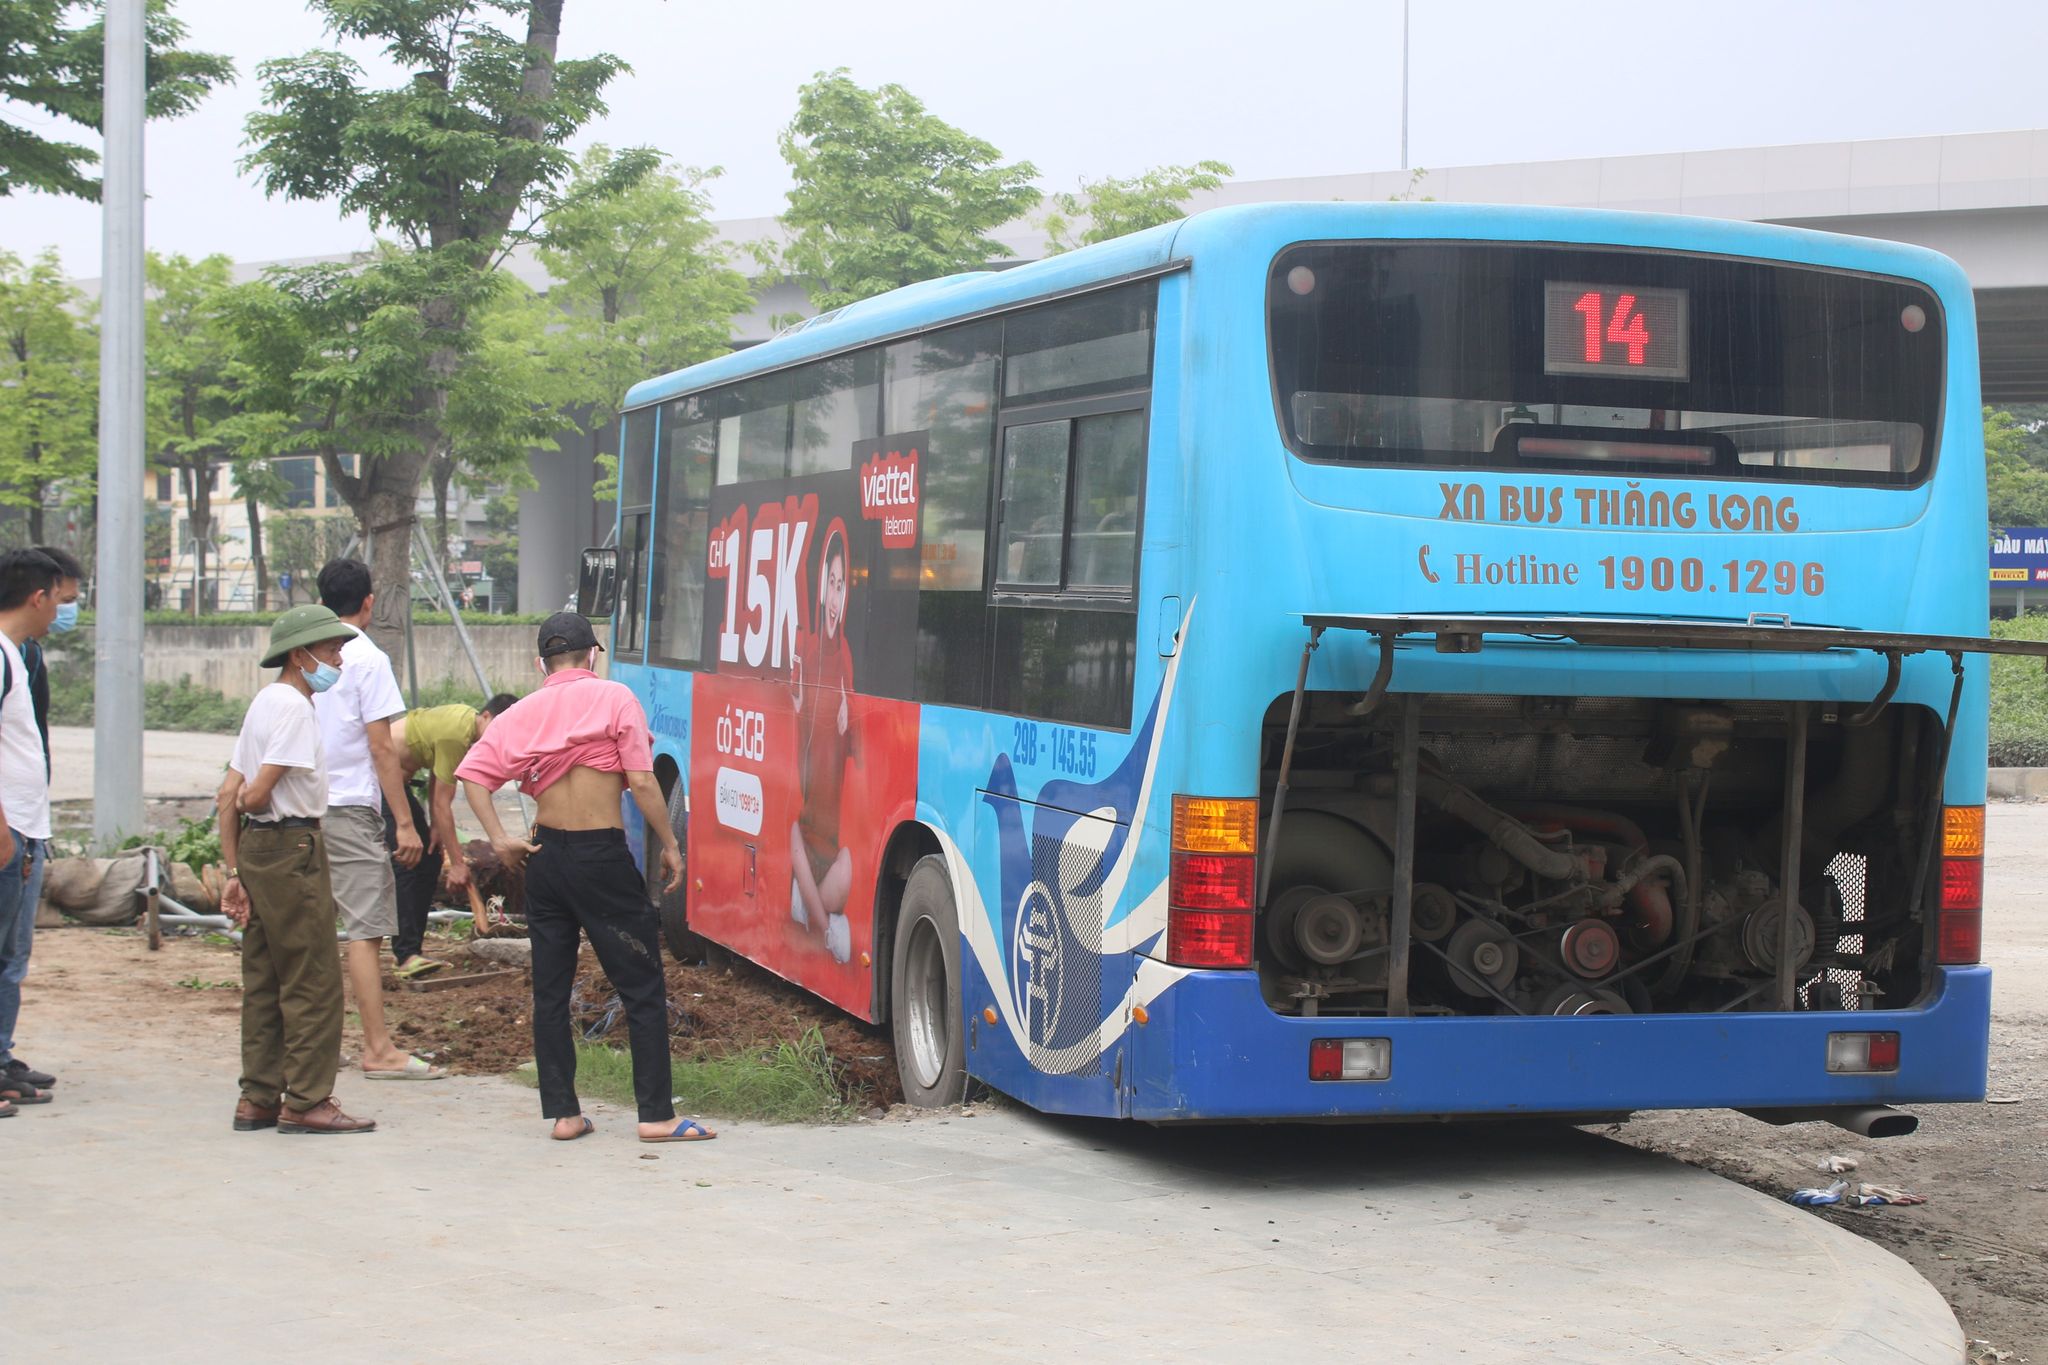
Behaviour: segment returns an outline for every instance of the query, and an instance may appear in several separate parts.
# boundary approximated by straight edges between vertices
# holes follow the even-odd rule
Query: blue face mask
[[[302,676],[314,693],[321,693],[329,689],[340,680],[341,670],[336,666],[316,660],[316,669],[312,671],[300,670]]]
[[[60,604],[57,609],[56,615],[52,625],[52,632],[59,634],[69,633],[77,627],[80,609],[78,602],[75,600]]]

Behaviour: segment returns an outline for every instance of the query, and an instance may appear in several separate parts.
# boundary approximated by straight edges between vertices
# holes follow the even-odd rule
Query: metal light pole
[[[1403,0],[1403,33],[1401,99],[1401,167],[1404,171],[1409,169],[1409,12],[1410,0]]]
[[[105,21],[103,231],[98,495],[95,706],[94,837],[102,849],[144,829],[142,765],[143,441],[144,388],[143,305],[143,136],[145,85],[144,0],[108,0]]]

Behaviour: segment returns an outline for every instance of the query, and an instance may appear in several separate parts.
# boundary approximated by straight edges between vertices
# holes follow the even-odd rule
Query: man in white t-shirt
[[[35,716],[30,673],[20,649],[23,642],[46,634],[57,616],[60,570],[55,562],[36,550],[17,550],[0,555],[0,1118],[16,1114],[18,1105],[46,1103],[50,1093],[28,1079],[25,1065],[18,1074],[7,1069],[18,1015],[51,829],[47,756]]]
[[[385,810],[407,811],[404,767],[390,725],[407,711],[387,654],[361,633],[343,645],[341,681],[314,698],[330,780],[325,827],[333,893],[341,919],[348,975],[365,1039],[359,1065],[371,1079],[432,1080],[448,1073],[397,1047],[390,1037],[383,1011],[381,946],[398,932],[394,863],[411,868],[420,860],[424,846],[411,822],[394,823],[395,848],[386,845]],[[371,619],[374,601],[369,567],[357,559],[330,560],[317,578],[321,601],[343,622],[360,632]]]
[[[262,666],[280,668],[278,680],[262,689],[249,706],[217,802],[223,859],[228,871],[221,909],[242,928],[242,1078],[233,1126],[237,1132],[272,1127],[291,1134],[348,1134],[372,1131],[376,1124],[344,1114],[331,1094],[339,1062],[343,1009],[341,978],[335,950],[333,904],[322,821],[329,800],[320,731],[311,698],[340,680],[342,644],[356,633],[325,607],[308,605],[287,611],[273,624]]]

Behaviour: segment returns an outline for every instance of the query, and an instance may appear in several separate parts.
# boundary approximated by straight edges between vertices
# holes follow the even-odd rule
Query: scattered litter
[[[695,1182],[697,1187],[702,1188],[712,1188],[712,1182],[700,1179]]]
[[[1822,1172],[1832,1174],[1845,1174],[1857,1170],[1860,1164],[1858,1157],[1845,1155],[1829,1155],[1822,1158],[1817,1164],[1817,1169]]]
[[[1996,1363],[2020,1359],[2015,1352],[1998,1348],[1988,1341],[1981,1339],[1970,1339],[1969,1343],[1972,1365],[1996,1365]]]
[[[1937,1253],[1937,1259],[1944,1261],[1953,1261],[1957,1259],[1953,1254],[1947,1253]]]
[[[1888,1205],[1907,1206],[1927,1203],[1925,1196],[1893,1187],[1865,1183],[1860,1186],[1858,1203],[1864,1205]]]
[[[2001,1105],[2008,1105],[2022,1103],[2023,1097],[2017,1096],[1987,1096],[1984,1102],[1988,1104]]]
[[[1849,1184],[1846,1180],[1837,1180],[1824,1189],[1812,1188],[1797,1190],[1787,1197],[1788,1201],[1804,1207],[1814,1207],[1840,1204]]]
[[[1972,1263],[1977,1264],[1988,1264],[1997,1263],[2002,1259],[1996,1255],[1982,1256],[1974,1257]]]
[[[639,1159],[649,1161],[659,1160],[659,1154],[643,1153],[639,1155]]]

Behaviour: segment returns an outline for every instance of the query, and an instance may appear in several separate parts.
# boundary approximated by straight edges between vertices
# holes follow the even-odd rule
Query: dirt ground
[[[23,1052],[32,1058],[32,1016],[43,1011],[113,1014],[152,1022],[167,1038],[191,1031],[232,1041],[239,1029],[239,959],[233,945],[196,936],[167,935],[161,952],[149,952],[139,930],[69,927],[39,931],[24,1006]],[[742,1051],[820,1030],[844,1098],[865,1109],[886,1108],[902,1098],[887,1036],[745,964],[722,969],[668,964],[673,1051],[679,1058]],[[496,1074],[512,1070],[532,1058],[530,984],[526,970],[517,967],[481,983],[428,992],[408,992],[386,975],[387,1020],[402,1045],[457,1072]],[[612,993],[586,949],[571,1009],[577,1027],[593,1040],[625,1044],[622,1018],[602,1027]],[[484,972],[494,967],[465,958],[459,940],[430,940],[429,951],[456,964],[450,972]],[[360,1055],[361,1034],[351,999],[343,1043],[345,1069]],[[192,1055],[207,1051],[194,1036]]]
[[[1776,1196],[1837,1180],[1816,1168],[1825,1155],[1857,1156],[1861,1165],[1850,1179],[1904,1188],[1928,1199],[1920,1206],[1816,1209],[1819,1216],[1880,1243],[1912,1263],[1947,1298],[1972,1344],[1972,1361],[2048,1361],[2048,804],[1994,803],[1988,811],[1984,957],[1995,973],[1988,1095],[2002,1104],[1909,1106],[1922,1122],[1915,1135],[1873,1142],[1821,1123],[1776,1128],[1728,1111],[1677,1111],[1639,1116],[1611,1131],[1620,1140],[1668,1154]]]
[[[749,1050],[819,1030],[844,1096],[865,1108],[890,1106],[902,1098],[888,1037],[743,962],[728,968],[684,965],[667,963],[673,1053],[680,1057]],[[483,983],[422,992],[404,991],[387,977],[386,1012],[402,1045],[462,1072],[501,1073],[532,1057],[530,981],[524,969],[514,969]],[[609,1007],[615,997],[586,948],[571,1003],[573,1024],[587,1040],[625,1045],[625,1020]],[[464,973],[489,969],[466,961],[454,944],[430,951],[460,965],[450,970]]]

